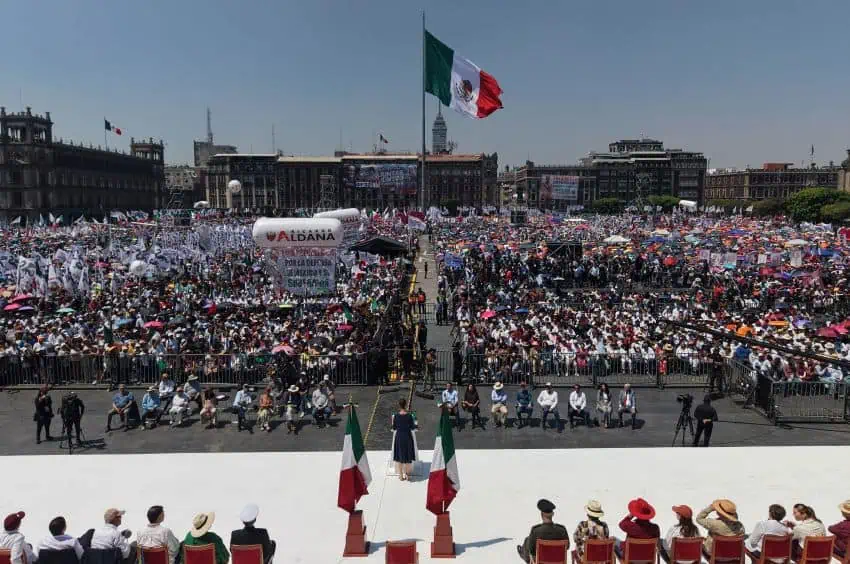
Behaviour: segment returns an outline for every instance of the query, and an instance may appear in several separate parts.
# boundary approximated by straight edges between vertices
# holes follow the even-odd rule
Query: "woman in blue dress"
[[[407,410],[407,401],[403,398],[399,400],[399,411],[393,415],[392,423],[392,427],[395,432],[395,438],[393,446],[393,460],[396,465],[396,469],[400,480],[404,481],[408,480],[415,457],[415,448],[413,436],[413,432],[417,426],[414,417]]]

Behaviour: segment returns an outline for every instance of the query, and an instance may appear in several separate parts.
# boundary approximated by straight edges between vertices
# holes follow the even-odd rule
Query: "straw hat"
[[[291,393],[295,393],[299,391],[299,387],[297,385],[293,384],[288,389],[289,392]]]
[[[596,500],[591,500],[587,502],[585,508],[586,514],[591,517],[600,518],[604,516],[604,513],[600,502]]]
[[[712,505],[713,509],[721,516],[731,521],[736,522],[738,521],[737,510],[735,503],[727,499],[718,499]]]
[[[497,382],[493,385],[493,389],[497,391],[502,390],[504,386],[503,385],[501,382]]]
[[[841,513],[845,516],[850,516],[850,500],[847,500],[840,504],[838,507]]]
[[[215,512],[210,512],[208,513],[200,513],[194,516],[192,523],[192,528],[190,531],[191,536],[195,538],[201,537],[209,531],[215,520]]]

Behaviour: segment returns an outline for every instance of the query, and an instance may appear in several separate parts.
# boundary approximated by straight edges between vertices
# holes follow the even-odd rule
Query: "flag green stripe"
[[[355,464],[359,463],[365,451],[361,431],[354,407],[352,406],[350,409],[346,427],[346,434],[350,436],[352,448],[353,456]]]
[[[451,101],[451,72],[454,56],[454,51],[425,30],[425,91],[437,97],[443,105],[449,106]]]
[[[439,431],[442,447],[443,457],[447,467],[449,462],[454,456],[455,452],[452,432],[451,431],[451,423],[447,412],[444,411],[441,418]]]

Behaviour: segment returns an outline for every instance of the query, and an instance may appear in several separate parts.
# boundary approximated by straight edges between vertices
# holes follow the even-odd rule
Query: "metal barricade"
[[[848,392],[850,388],[847,383],[815,382],[773,382],[770,387],[770,394],[773,408],[772,419],[777,423],[788,421],[811,422],[848,422]]]

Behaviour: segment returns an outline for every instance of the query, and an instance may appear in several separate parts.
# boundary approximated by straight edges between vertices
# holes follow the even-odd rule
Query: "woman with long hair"
[[[463,399],[462,404],[463,409],[471,414],[472,422],[472,427],[474,428],[476,424],[483,427],[480,421],[480,399],[479,394],[474,383],[470,382],[467,386]]]
[[[691,508],[686,505],[673,506],[673,510],[677,517],[677,524],[671,527],[667,532],[664,538],[658,540],[659,554],[664,561],[669,563],[672,555],[672,546],[674,538],[695,538],[699,536],[699,531],[693,520],[693,513]]]
[[[826,529],[824,525],[817,517],[813,508],[805,504],[798,503],[793,506],[793,514],[795,521],[786,520],[784,524],[791,529],[793,541],[793,551],[794,559],[797,560],[802,554],[802,547],[806,537],[813,536],[818,537],[826,535]]]

